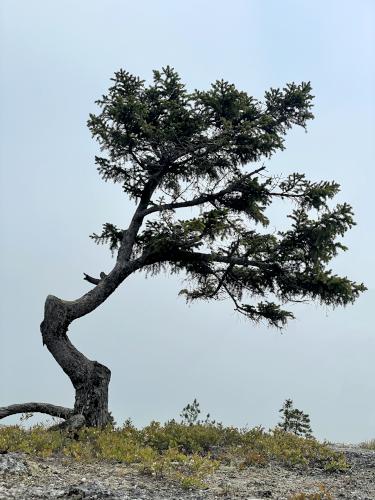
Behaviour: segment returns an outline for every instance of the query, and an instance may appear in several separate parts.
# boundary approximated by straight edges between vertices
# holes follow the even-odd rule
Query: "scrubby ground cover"
[[[0,499],[30,500],[57,498],[61,499],[186,500],[255,499],[268,498],[282,500],[331,500],[336,499],[375,500],[375,452],[358,446],[322,444],[312,439],[295,436],[279,430],[267,432],[263,429],[241,430],[210,423],[187,425],[171,421],[164,425],[154,422],[143,429],[137,429],[129,422],[120,428],[97,430],[83,429],[76,434],[49,430],[40,426],[29,429],[13,426],[0,428]]]
[[[199,403],[195,400],[181,411],[181,421],[171,420],[163,424],[155,421],[138,430],[129,419],[120,427],[114,423],[104,428],[82,428],[78,430],[64,430],[58,425],[50,427],[39,425],[28,428],[18,425],[0,427],[0,499],[56,499],[135,499],[154,500],[249,499],[272,498],[282,500],[333,500],[337,498],[375,500],[375,457],[374,442],[370,441],[359,446],[349,445],[343,446],[318,442],[312,435],[309,416],[294,407],[292,400],[286,400],[281,410],[281,420],[275,428],[267,431],[261,427],[239,429],[218,423],[208,416],[201,421]],[[30,415],[26,414],[20,420],[27,420]]]
[[[373,440],[366,441],[362,443],[361,442],[361,447],[365,449],[372,450],[374,450],[375,452],[375,439],[371,439]]]
[[[49,429],[40,425],[27,429],[17,426],[0,427],[0,453],[19,452],[42,457],[60,456],[88,462],[99,461],[113,461],[126,464],[133,464],[141,473],[160,478],[165,478],[186,488],[204,488],[208,477],[221,465],[232,465],[241,470],[254,466],[263,467],[270,463],[289,468],[300,468],[317,467],[326,473],[345,471],[350,467],[343,454],[333,451],[327,444],[323,444],[312,438],[305,438],[277,429],[267,431],[259,427],[252,429],[239,429],[209,422],[193,424],[179,423],[173,420],[163,424],[155,422],[139,430],[129,421],[119,428],[109,427],[102,429],[86,428],[72,433]]]

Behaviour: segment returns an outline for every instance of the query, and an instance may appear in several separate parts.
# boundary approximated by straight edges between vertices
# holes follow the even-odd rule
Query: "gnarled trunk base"
[[[74,384],[76,390],[74,410],[74,414],[79,414],[84,416],[87,426],[98,427],[102,427],[108,424],[111,420],[108,411],[108,389],[111,373],[109,369],[103,365],[95,361],[91,361],[91,366],[86,379]]]

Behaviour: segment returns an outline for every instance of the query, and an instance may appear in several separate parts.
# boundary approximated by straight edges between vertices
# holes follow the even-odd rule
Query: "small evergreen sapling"
[[[209,424],[213,425],[217,422],[210,420],[210,414],[206,414],[206,419],[203,421],[198,418],[201,412],[199,403],[196,398],[191,404],[187,404],[183,409],[180,415],[183,424],[192,426],[193,425],[200,425],[204,424],[208,425]]]
[[[199,415],[201,412],[200,407],[199,409],[199,404],[195,398],[192,404],[187,404],[183,409],[180,415],[182,419],[182,423],[186,424],[187,425],[192,425],[197,423]]]
[[[284,402],[283,406],[279,411],[282,415],[282,421],[278,424],[277,428],[282,430],[286,432],[292,433],[298,436],[303,436],[307,438],[312,438],[312,430],[310,424],[310,419],[308,415],[302,411],[297,409],[293,407],[293,401],[290,399],[288,399]]]

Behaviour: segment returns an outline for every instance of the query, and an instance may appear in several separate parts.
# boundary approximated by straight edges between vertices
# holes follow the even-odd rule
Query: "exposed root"
[[[61,418],[68,419],[74,416],[74,412],[73,409],[68,408],[54,405],[46,403],[29,402],[29,403],[16,404],[5,407],[0,407],[0,419],[4,418],[11,415],[22,413],[42,413]]]

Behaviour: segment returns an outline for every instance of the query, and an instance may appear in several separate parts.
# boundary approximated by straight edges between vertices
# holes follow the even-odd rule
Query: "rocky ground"
[[[262,499],[267,498],[285,500],[293,494],[300,492],[310,493],[319,491],[319,487],[324,486],[334,499],[375,500],[375,451],[365,450],[355,446],[344,446],[334,445],[335,450],[344,452],[352,468],[348,472],[331,474],[312,468],[308,470],[289,469],[274,465],[262,467],[250,467],[240,471],[232,466],[221,466],[215,474],[208,481],[208,490],[185,491],[165,480],[160,480],[140,474],[135,467],[117,463],[87,463],[59,457],[41,458],[23,454],[9,453],[0,455],[0,499],[32,500],[37,499],[68,499],[72,500],[85,499],[164,500],[213,499]]]

